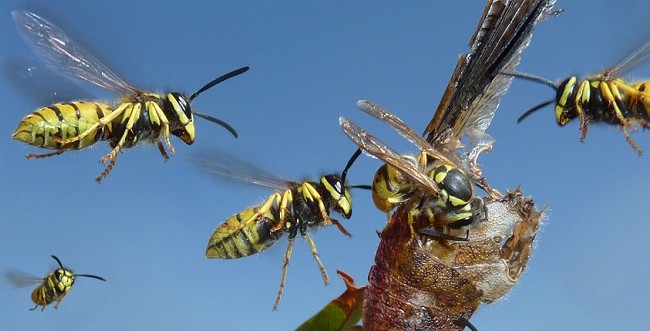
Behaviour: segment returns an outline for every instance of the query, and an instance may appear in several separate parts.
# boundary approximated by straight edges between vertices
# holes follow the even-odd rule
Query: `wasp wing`
[[[86,81],[121,95],[132,93],[138,91],[126,83],[91,54],[79,45],[54,24],[35,14],[27,11],[13,11],[12,15],[20,35],[36,54],[43,59],[51,70],[74,82]]]
[[[356,102],[358,108],[368,114],[392,126],[398,133],[432,157],[437,160],[439,160],[448,164],[455,164],[436,149],[407,125],[400,118],[377,105],[367,100],[360,100]]]
[[[647,61],[650,56],[650,42],[646,42],[618,63],[612,67],[606,70],[603,74],[611,78],[619,77],[625,74],[635,67],[642,64],[643,62]]]
[[[389,164],[402,172],[403,174],[419,184],[433,195],[437,197],[440,191],[436,183],[414,164],[406,160],[399,154],[378,139],[367,132],[358,126],[344,118],[340,116],[339,123],[344,133],[367,154],[377,158]]]
[[[282,179],[236,157],[229,155],[226,157],[220,156],[218,160],[229,160],[229,162],[216,161],[212,159],[202,158],[191,158],[187,161],[199,170],[210,174],[222,179],[232,179],[239,182],[252,184],[280,190],[286,189],[290,185],[295,182]]]
[[[21,270],[17,269],[9,269],[5,274],[7,281],[15,288],[20,288],[32,286],[36,284],[39,284],[43,282],[43,278],[40,278]]]
[[[436,148],[440,143],[454,139],[459,139],[468,132],[475,131],[484,132],[489,126],[499,104],[501,95],[506,92],[514,77],[498,74],[505,71],[513,71],[519,62],[522,51],[528,46],[535,24],[548,16],[555,1],[551,0],[505,1],[491,0],[486,6],[478,27],[470,41],[470,53],[461,55],[433,118],[424,131],[428,141]]]

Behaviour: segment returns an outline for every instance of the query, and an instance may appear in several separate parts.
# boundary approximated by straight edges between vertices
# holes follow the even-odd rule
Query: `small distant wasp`
[[[520,122],[532,113],[550,104],[555,103],[555,116],[558,126],[564,126],[577,117],[580,121],[580,140],[584,142],[590,122],[611,124],[620,128],[630,145],[637,153],[642,154],[642,151],[631,137],[627,130],[636,131],[635,123],[645,129],[650,128],[650,81],[627,83],[620,77],[636,66],[647,60],[650,55],[650,42],[647,42],[617,64],[601,73],[581,80],[575,76],[570,77],[558,84],[549,80],[529,74],[516,72],[504,72],[504,74],[543,83],[555,89],[557,93],[555,99],[540,104],[527,111],[519,117],[518,122]]]
[[[84,80],[120,95],[120,100],[114,105],[100,102],[80,101],[56,104],[38,109],[23,119],[13,134],[12,138],[41,148],[57,150],[55,152],[44,154],[28,154],[26,158],[41,158],[58,155],[69,150],[82,149],[95,144],[98,140],[109,141],[112,151],[100,159],[102,163],[109,162],[106,168],[95,180],[99,182],[108,175],[115,163],[118,153],[124,148],[132,147],[142,140],[156,144],[161,154],[167,160],[169,157],[163,145],[163,139],[171,155],[175,152],[170,140],[170,134],[178,137],[188,145],[194,143],[195,133],[193,118],[194,114],[222,126],[237,138],[235,130],[228,124],[209,115],[196,112],[191,109],[190,104],[199,94],[228,79],[246,72],[249,68],[243,67],[213,80],[188,97],[180,92],[170,92],[159,94],[143,91],[133,87],[126,83],[92,55],[67,36],[64,32],[52,23],[33,13],[25,11],[13,11],[12,15],[21,36],[46,63],[50,69],[73,81]]]
[[[57,256],[50,255],[58,263],[59,268],[55,270],[42,279],[27,277],[8,272],[7,277],[15,286],[20,287],[27,286],[39,282],[43,283],[35,288],[31,296],[32,300],[36,305],[29,310],[34,310],[42,305],[41,312],[48,305],[56,301],[55,309],[58,309],[61,302],[73,286],[76,277],[83,277],[94,278],[103,281],[107,281],[103,278],[95,275],[83,274],[74,274],[71,270],[64,267]]]
[[[373,180],[372,191],[373,200],[377,208],[388,213],[403,203],[413,203],[409,216],[409,222],[412,232],[417,217],[424,216],[429,225],[425,225],[419,232],[443,239],[456,240],[466,240],[457,236],[446,234],[446,230],[466,230],[473,224],[486,218],[487,214],[483,200],[476,195],[473,180],[454,162],[438,151],[410,128],[400,119],[386,110],[366,100],[362,100],[356,103],[361,110],[389,124],[400,134],[420,148],[421,152],[417,158],[401,155],[361,128],[342,117],[339,120],[344,133],[365,152],[386,162],[377,171]],[[429,157],[434,161],[430,164]]]
[[[285,284],[288,266],[298,231],[308,244],[326,285],[329,283],[328,275],[320,259],[308,229],[321,226],[334,225],[346,236],[350,236],[349,232],[335,219],[330,217],[331,209],[347,219],[352,215],[350,188],[358,188],[371,189],[366,185],[347,186],[345,182],[348,170],[361,153],[357,151],[350,159],[340,176],[336,174],[329,174],[321,177],[319,182],[307,181],[298,182],[281,179],[255,168],[253,173],[246,173],[242,170],[205,160],[193,160],[196,165],[215,174],[279,190],[260,205],[249,208],[229,218],[214,231],[209,240],[206,251],[206,258],[233,259],[249,256],[264,251],[276,243],[284,233],[288,233],[288,245],[284,255],[280,286],[273,307],[274,311],[278,308]],[[252,165],[243,165],[253,169]]]

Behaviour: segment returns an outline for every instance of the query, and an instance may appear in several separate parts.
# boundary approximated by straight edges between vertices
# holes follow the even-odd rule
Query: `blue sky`
[[[345,239],[335,228],[320,229],[313,237],[332,282],[325,287],[305,242],[298,239],[289,269],[288,280],[279,311],[271,309],[279,281],[286,238],[265,252],[245,259],[226,261],[204,259],[205,244],[215,227],[233,214],[260,202],[272,192],[266,189],[214,181],[189,166],[187,159],[202,153],[232,153],[286,179],[300,179],[340,171],[355,148],[339,130],[337,116],[344,115],[405,154],[416,149],[381,123],[355,109],[356,99],[369,99],[397,114],[419,132],[431,118],[456,62],[457,54],[465,51],[484,4],[412,2],[407,5],[341,1],[322,4],[250,2],[215,3],[92,1],[55,5],[48,1],[9,1],[0,3],[0,45],[3,71],[0,82],[5,118],[1,126],[0,201],[0,269],[17,268],[41,277],[54,266],[51,253],[76,272],[104,276],[106,283],[80,278],[58,310],[31,311],[30,289],[13,289],[5,282],[0,285],[1,330],[56,329],[260,329],[287,330],[295,327],[344,290],[334,271],[341,268],[365,285],[378,241],[375,231],[382,228],[385,216],[374,208],[368,192],[353,192],[353,218],[342,223],[354,237]],[[555,94],[547,86],[517,80],[506,96],[488,132],[497,139],[493,152],[482,157],[484,172],[493,187],[503,190],[519,186],[549,210],[526,273],[507,298],[481,308],[471,320],[480,330],[557,330],[634,328],[645,324],[650,273],[648,244],[650,204],[643,204],[650,185],[649,156],[638,157],[615,127],[592,126],[585,142],[580,144],[577,122],[558,129],[550,107],[516,125],[518,115]],[[176,154],[165,163],[154,146],[138,146],[121,154],[112,173],[100,186],[92,180],[104,169],[97,161],[110,150],[106,144],[44,160],[26,160],[23,155],[42,151],[9,139],[18,122],[31,111],[52,102],[90,96],[111,101],[115,95],[89,87],[85,91],[51,76],[16,33],[10,13],[14,9],[32,10],[54,22],[132,85],[151,90],[176,90],[191,93],[217,76],[247,64],[252,70],[203,94],[192,104],[196,110],[212,114],[234,126],[241,136],[235,140],[222,128],[197,118],[197,142],[189,147],[173,137]],[[650,37],[645,24],[650,4],[641,0],[626,2],[626,6],[604,1],[585,6],[567,0],[558,4],[566,13],[539,25],[518,69],[553,79],[597,72],[613,64]],[[369,183],[379,163],[364,156],[349,173],[352,184]],[[648,133],[638,132],[632,135],[646,153],[650,152]],[[642,66],[630,73],[633,78],[649,77],[650,67]],[[32,78],[20,79],[29,66],[36,72]]]

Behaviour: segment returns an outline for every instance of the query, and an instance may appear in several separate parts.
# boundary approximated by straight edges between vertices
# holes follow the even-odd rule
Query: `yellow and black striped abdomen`
[[[112,129],[111,124],[96,129],[82,139],[66,145],[61,145],[53,137],[63,140],[75,137],[89,129],[101,119],[113,111],[109,104],[94,102],[72,102],[70,103],[59,103],[38,109],[24,118],[14,132],[11,138],[42,148],[61,150],[82,149],[108,137]]]
[[[277,223],[279,216],[272,212],[273,208],[255,219],[252,219],[256,214],[257,207],[247,209],[231,217],[222,224],[217,227],[211,237],[206,250],[206,257],[210,258],[233,259],[252,255],[267,249],[271,246],[279,239],[283,232],[282,230],[273,233],[271,230]]]

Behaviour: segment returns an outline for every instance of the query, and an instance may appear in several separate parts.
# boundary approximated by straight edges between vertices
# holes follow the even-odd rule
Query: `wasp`
[[[8,273],[7,277],[15,286],[20,287],[27,286],[38,282],[42,283],[34,289],[31,295],[32,300],[36,305],[29,310],[34,310],[42,305],[41,312],[48,305],[56,301],[55,309],[58,309],[61,302],[71,289],[75,281],[76,277],[84,277],[97,279],[103,281],[107,281],[99,276],[87,274],[76,274],[63,266],[59,258],[54,255],[50,255],[57,263],[60,267],[41,279],[34,277],[27,277],[13,273]]]
[[[401,155],[353,123],[343,118],[339,119],[343,131],[361,150],[385,162],[384,172],[376,174],[373,188],[383,210],[391,210],[392,214],[382,233],[374,264],[369,273],[363,301],[363,328],[371,330],[450,330],[477,329],[468,321],[480,304],[493,302],[509,291],[518,280],[529,259],[542,214],[536,211],[532,200],[523,198],[518,190],[504,195],[490,188],[477,161],[479,154],[490,150],[494,141],[486,132],[502,98],[514,78],[500,73],[515,70],[523,51],[530,42],[533,29],[539,21],[559,13],[553,10],[554,0],[520,0],[508,1],[488,0],[478,25],[470,41],[470,52],[460,55],[455,68],[433,117],[421,137],[395,116],[366,101],[358,102],[359,108],[389,124],[421,150],[415,158]],[[476,186],[488,194],[483,198],[477,197]]]
[[[273,307],[274,311],[278,308],[285,285],[288,267],[296,237],[298,232],[308,244],[325,284],[329,283],[327,272],[319,257],[315,244],[308,229],[334,224],[345,236],[350,237],[350,233],[335,219],[330,216],[332,210],[348,220],[352,213],[352,203],[350,188],[371,189],[366,185],[346,186],[346,176],[348,170],[361,153],[358,151],[353,154],[341,174],[328,174],[321,177],[319,181],[293,181],[281,179],[240,161],[238,168],[204,160],[193,160],[196,165],[217,175],[228,177],[278,190],[259,205],[254,206],[232,216],[216,228],[209,240],[205,254],[207,258],[228,259],[240,258],[256,254],[265,250],[272,246],[286,233],[288,234],[288,245],[283,258],[282,274],[279,289]],[[248,173],[243,168],[250,169]]]
[[[555,116],[558,126],[565,126],[574,119],[579,118],[580,141],[584,141],[588,131],[589,123],[604,123],[619,127],[629,144],[640,156],[643,152],[629,134],[628,130],[632,132],[636,131],[637,125],[644,129],[650,128],[650,81],[627,82],[621,77],[632,69],[646,61],[650,55],[650,42],[646,42],[618,63],[598,74],[582,79],[576,76],[572,76],[562,81],[558,84],[547,79],[529,74],[516,72],[506,72],[505,74],[542,83],[552,87],[556,92],[555,98],[540,104],[527,111],[518,118],[519,123],[534,112],[550,104],[555,103]]]
[[[482,199],[476,194],[475,185],[471,177],[455,162],[437,150],[410,128],[398,117],[370,101],[361,100],[356,103],[359,109],[389,124],[400,134],[421,148],[421,153],[416,157],[401,155],[360,127],[342,117],[339,120],[344,133],[365,152],[386,162],[375,174],[372,186],[372,195],[375,205],[379,210],[389,213],[401,204],[410,203],[409,225],[414,234],[414,223],[419,216],[424,216],[426,223],[420,233],[429,234],[443,239],[460,240],[464,239],[446,232],[465,231],[474,224],[486,218],[487,212]]]
[[[108,175],[115,163],[118,153],[125,148],[131,148],[141,141],[155,143],[164,159],[168,160],[169,156],[163,145],[163,141],[172,156],[175,151],[170,141],[170,135],[178,137],[189,146],[195,139],[194,114],[226,128],[235,138],[238,134],[229,124],[212,116],[194,111],[190,106],[193,100],[203,92],[228,79],[246,72],[249,68],[243,67],[216,78],[189,96],[178,92],[157,93],[142,91],[126,83],[91,54],[70,38],[57,26],[45,19],[33,13],[25,11],[13,11],[12,15],[21,36],[53,71],[73,81],[84,80],[120,95],[120,99],[113,104],[94,101],[76,101],[64,103],[58,103],[38,109],[23,119],[13,133],[12,138],[41,148],[56,150],[45,154],[27,154],[26,158],[41,158],[59,155],[67,151],[83,149],[101,140],[108,141],[112,150],[99,160],[103,163],[109,162],[105,169],[95,180],[99,182]]]

